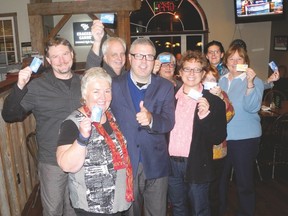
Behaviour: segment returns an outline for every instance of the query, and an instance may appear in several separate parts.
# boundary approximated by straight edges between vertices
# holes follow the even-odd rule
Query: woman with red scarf
[[[108,215],[121,215],[121,212],[127,210],[130,206],[133,199],[133,178],[131,165],[126,146],[126,141],[119,128],[109,107],[112,99],[111,86],[112,80],[103,68],[90,68],[85,74],[81,82],[81,90],[83,102],[83,106],[73,112],[61,125],[57,151],[57,161],[59,165],[65,172],[69,172],[69,179],[70,199],[77,215],[81,216]]]

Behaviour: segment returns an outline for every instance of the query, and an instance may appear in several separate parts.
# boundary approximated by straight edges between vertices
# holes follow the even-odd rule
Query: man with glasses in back
[[[112,84],[112,94],[113,98],[111,107],[121,129],[127,141],[128,150],[132,165],[134,180],[134,195],[135,199],[128,213],[129,216],[137,216],[141,215],[143,211],[146,216],[166,216],[167,194],[169,167],[168,149],[165,134],[173,128],[175,119],[174,92],[173,85],[167,80],[153,74],[152,71],[154,66],[156,50],[154,44],[148,38],[139,38],[133,42],[130,49],[129,58],[131,70],[123,75],[114,78]]]

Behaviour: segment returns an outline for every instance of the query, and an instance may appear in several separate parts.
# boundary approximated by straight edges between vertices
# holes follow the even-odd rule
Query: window
[[[15,26],[16,22],[16,14],[0,14],[0,64],[5,65],[13,64],[18,63],[19,55],[19,47],[16,38],[18,38],[18,35],[16,35],[17,30],[16,32]]]
[[[175,54],[184,52],[187,50],[198,50],[203,51],[203,47],[208,37],[208,26],[206,16],[198,3],[191,0],[179,0],[175,1],[167,0],[143,0],[142,3],[141,9],[130,14],[130,25],[132,41],[139,37],[148,37],[154,42],[156,49],[157,55],[162,52],[169,52]]]

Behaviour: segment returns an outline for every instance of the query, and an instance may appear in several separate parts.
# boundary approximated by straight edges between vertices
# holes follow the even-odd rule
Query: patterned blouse
[[[82,168],[76,173],[69,173],[69,181],[70,197],[73,207],[79,209],[89,212],[96,213],[111,214],[127,210],[130,207],[131,203],[126,201],[125,197],[126,185],[126,169],[115,170],[113,166],[112,155],[108,145],[105,143],[104,138],[98,133],[92,124],[92,130],[87,147],[87,154]],[[79,128],[79,123],[85,116],[80,111],[76,110],[65,120],[75,125]],[[110,136],[115,144],[118,151],[120,151],[120,155],[122,156],[121,149],[113,131],[107,121],[103,126]],[[64,125],[61,130],[61,132],[66,129]],[[72,138],[70,144],[74,142],[75,138]],[[67,126],[66,131],[67,129],[71,132]],[[60,140],[61,138],[61,133],[60,134]],[[70,137],[75,137],[74,135]]]

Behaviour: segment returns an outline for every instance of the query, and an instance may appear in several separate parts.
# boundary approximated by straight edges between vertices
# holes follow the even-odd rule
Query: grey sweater
[[[76,74],[73,74],[70,87],[62,81],[58,79],[54,76],[53,72],[49,70],[40,77],[33,80],[24,87],[23,90],[19,89],[17,85],[13,87],[11,92],[7,97],[4,102],[2,114],[3,119],[7,122],[11,122],[22,121],[31,111],[36,119],[36,130],[39,149],[38,153],[40,162],[57,165],[56,156],[57,140],[60,126],[63,120],[67,118],[71,112],[81,106],[80,101],[81,96],[80,85],[80,76]]]

